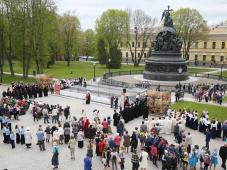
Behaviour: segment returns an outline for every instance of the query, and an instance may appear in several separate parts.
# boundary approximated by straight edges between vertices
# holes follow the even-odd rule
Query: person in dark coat
[[[198,130],[198,118],[196,113],[194,118],[193,125],[193,130]]]
[[[219,122],[217,124],[216,136],[217,138],[221,138],[222,124],[219,120]]]
[[[33,98],[32,87],[30,85],[27,90],[28,92],[29,99],[32,99]]]
[[[210,133],[209,129],[206,129],[205,140],[206,144],[206,148],[209,149],[209,145],[211,137],[211,133]]]
[[[130,140],[131,146],[131,152],[132,152],[137,149],[138,143],[138,139],[136,134],[134,130],[131,136],[131,142]]]
[[[53,145],[53,149],[52,150],[53,154],[51,162],[52,162],[53,168],[53,169],[57,169],[59,165],[59,158],[58,160],[59,154],[59,147],[58,147],[56,142],[54,142]]]
[[[25,130],[23,126],[21,126],[20,133],[20,139],[21,145],[24,145],[25,143]]]
[[[99,132],[96,136],[95,140],[96,146],[96,155],[99,156],[101,155],[99,151],[99,145],[98,145],[101,140],[99,134]]]
[[[42,87],[38,87],[38,89],[39,97],[43,97],[43,93],[42,95],[43,91]]]
[[[113,108],[114,102],[114,96],[111,96],[110,101],[110,107]]]
[[[114,110],[113,118],[114,122],[113,120],[113,125],[116,126],[118,125],[120,119],[120,115],[115,111],[117,110]]]
[[[46,87],[48,86],[44,87],[43,92],[44,92],[44,96],[47,97],[48,95],[48,87]]]
[[[32,91],[34,98],[37,98],[37,90],[35,85],[32,86]]]
[[[118,132],[121,137],[122,137],[124,132],[124,123],[123,125],[122,121],[119,121],[118,125],[117,126],[117,134]]]
[[[89,92],[87,92],[86,97],[86,104],[90,104],[91,97]]]
[[[219,156],[221,157],[222,161],[222,168],[226,170],[226,166],[227,152],[227,142],[225,142],[224,146],[221,146],[219,152]]]
[[[20,134],[20,130],[17,124],[15,127],[16,139],[16,143],[19,144],[20,144],[21,140]]]
[[[114,108],[117,109],[118,109],[118,97],[116,97],[114,101]]]
[[[223,128],[222,126],[223,132],[223,141],[227,139],[227,122],[226,120],[223,124]]]
[[[216,130],[217,127],[216,122],[214,119],[211,124],[211,138],[214,139],[216,138],[216,132],[217,128]]]
[[[64,110],[64,115],[66,120],[68,120],[68,118],[70,114],[70,106],[67,106]]]

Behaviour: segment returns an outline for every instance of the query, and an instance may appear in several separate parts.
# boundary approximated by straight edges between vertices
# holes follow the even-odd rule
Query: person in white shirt
[[[59,143],[60,135],[59,131],[58,130],[57,128],[53,133],[53,139],[52,137],[53,141],[54,142]]]
[[[64,131],[62,127],[63,126],[59,126],[58,128],[59,138],[59,144],[63,144],[64,136]]]
[[[58,108],[57,110],[56,106],[55,105],[55,107],[52,111],[52,123],[57,123]]]

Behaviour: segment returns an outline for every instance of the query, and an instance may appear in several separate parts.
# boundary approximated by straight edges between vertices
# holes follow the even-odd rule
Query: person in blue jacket
[[[218,163],[217,148],[216,150],[215,148],[211,155],[211,161],[210,170],[212,167],[213,164],[214,166],[214,170],[215,170],[216,167]]]
[[[88,154],[87,154],[85,158],[84,159],[84,170],[92,170],[92,161]]]

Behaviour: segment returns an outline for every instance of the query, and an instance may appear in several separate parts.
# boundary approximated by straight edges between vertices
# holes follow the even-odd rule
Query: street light
[[[96,69],[95,71],[96,67],[96,62],[93,62],[94,74],[93,80],[95,83],[96,79],[96,73],[95,75],[96,71],[95,73]]]
[[[221,65],[221,73],[220,77],[222,80],[223,72],[223,68],[224,62],[222,60]]]
[[[109,69],[109,76],[110,74],[110,68],[111,58],[108,59]]]
[[[178,73],[181,74],[183,70],[181,66],[178,68]],[[179,82],[179,88],[180,86],[180,80]]]

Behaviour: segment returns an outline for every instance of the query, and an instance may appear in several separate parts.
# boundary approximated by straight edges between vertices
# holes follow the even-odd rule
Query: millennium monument
[[[188,78],[187,71],[187,61],[181,57],[181,53],[182,41],[178,38],[176,37],[176,33],[175,29],[173,25],[173,21],[170,15],[170,11],[172,11],[168,5],[168,9],[164,10],[161,21],[162,20],[164,19],[164,25],[161,30],[157,35],[153,45],[154,48],[150,57],[146,60],[146,64],[143,76],[145,79],[163,81],[182,81],[187,79]]]

